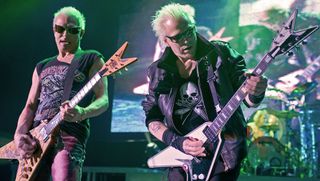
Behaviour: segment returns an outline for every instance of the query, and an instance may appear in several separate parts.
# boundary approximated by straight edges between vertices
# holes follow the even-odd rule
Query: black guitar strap
[[[66,75],[66,78],[64,84],[64,88],[63,97],[61,102],[63,103],[64,101],[68,100],[70,95],[73,83],[74,75],[75,70],[79,67],[80,63],[80,58],[82,57],[82,53],[78,53],[80,54],[76,54],[72,60],[70,66]]]
[[[217,77],[214,71],[213,72],[213,68],[211,64],[209,64],[208,67],[207,81],[209,85],[210,90],[212,95],[213,103],[214,103],[216,112],[218,113],[220,112],[222,108],[221,108],[219,99],[217,93],[214,82],[216,81]]]
[[[68,100],[71,92],[72,86],[74,76],[74,72],[79,66],[80,62],[79,58],[80,59],[82,55],[82,53],[79,54],[74,56],[74,57],[71,62],[70,66],[67,73],[66,74],[66,78],[64,84],[64,88],[63,97],[61,102]],[[40,124],[41,120],[36,120],[38,121],[34,121],[33,126],[33,127],[37,127]]]
[[[208,65],[207,77],[207,81],[209,85],[210,90],[212,95],[213,102],[215,106],[216,112],[219,113],[222,109],[218,96],[215,85],[215,81],[216,81],[218,77],[217,74],[218,74],[217,71],[221,64],[221,58],[225,59],[224,58],[224,56],[219,47],[214,43],[212,44],[216,47],[216,51],[219,56],[217,57],[218,59],[215,66],[215,70],[214,72],[213,66],[209,61],[207,65]]]

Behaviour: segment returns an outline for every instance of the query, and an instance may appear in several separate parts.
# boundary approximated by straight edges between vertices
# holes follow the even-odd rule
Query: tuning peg
[[[291,57],[293,54],[293,52],[289,51],[287,54],[287,56]]]
[[[125,66],[124,71],[128,71],[128,68],[126,67]]]

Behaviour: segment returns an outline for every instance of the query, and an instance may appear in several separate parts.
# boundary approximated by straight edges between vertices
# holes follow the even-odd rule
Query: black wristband
[[[170,146],[174,147],[175,148],[184,153],[185,153],[184,149],[183,148],[183,141],[187,139],[187,137],[179,136],[177,138],[173,140]]]
[[[265,96],[265,92],[257,96],[249,94],[249,100],[254,103],[260,103],[264,97]]]
[[[175,137],[178,137],[178,135],[172,131],[168,129],[164,131],[162,138],[163,142],[168,146],[170,146],[173,140],[177,138]]]
[[[169,146],[171,146],[179,150],[180,151],[184,152],[183,147],[183,141],[188,138],[186,137],[180,136],[175,133],[169,129],[167,129],[163,134],[162,139],[165,144]]]

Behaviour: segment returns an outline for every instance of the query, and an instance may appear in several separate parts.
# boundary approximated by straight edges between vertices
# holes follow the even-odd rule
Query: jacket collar
[[[178,70],[176,66],[175,60],[177,60],[178,59],[176,55],[175,55],[170,47],[167,47],[164,52],[160,59],[158,61],[158,68],[159,68],[163,69],[172,73],[178,73]],[[197,43],[196,56],[195,56],[197,61],[208,54],[213,48],[212,44],[198,33],[197,34]]]

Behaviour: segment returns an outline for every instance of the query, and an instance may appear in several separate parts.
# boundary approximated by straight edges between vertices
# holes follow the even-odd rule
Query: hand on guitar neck
[[[60,114],[62,119],[69,122],[74,122],[78,123],[83,120],[85,119],[85,112],[86,112],[84,108],[77,105],[73,108],[69,105],[69,101],[67,101],[63,103],[62,104],[60,107]]]

